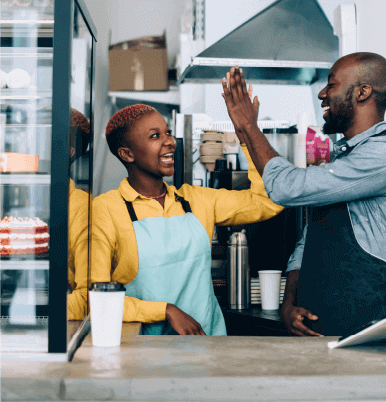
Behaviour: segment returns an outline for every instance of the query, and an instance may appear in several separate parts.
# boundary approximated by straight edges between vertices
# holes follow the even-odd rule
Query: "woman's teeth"
[[[160,159],[162,162],[169,163],[173,163],[173,153],[170,153],[162,155]]]

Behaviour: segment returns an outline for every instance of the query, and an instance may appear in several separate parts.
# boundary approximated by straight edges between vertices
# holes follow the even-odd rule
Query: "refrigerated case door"
[[[69,282],[72,273],[78,272],[70,256],[75,253],[71,248],[74,243],[79,245],[80,241],[73,241],[73,223],[70,217],[81,215],[73,213],[71,200],[74,189],[85,192],[82,205],[84,225],[81,247],[86,250],[85,265],[79,271],[84,270],[86,287],[88,279],[90,204],[92,188],[92,170],[93,54],[96,34],[91,20],[84,20],[89,15],[82,1],[55,2],[51,0],[36,1],[14,1],[2,2],[1,17],[1,69],[2,73],[0,151],[0,217],[15,217],[1,223],[1,259],[0,264],[1,286],[1,345],[2,359],[68,360],[76,343],[72,336],[75,332],[73,324],[68,337],[69,289],[77,292],[77,286]],[[76,107],[84,117],[82,129],[74,131],[71,110]],[[87,147],[82,147],[79,133],[88,125]],[[83,303],[87,316],[87,298]],[[71,148],[75,148],[75,155],[71,155]],[[78,319],[79,328],[83,319]]]

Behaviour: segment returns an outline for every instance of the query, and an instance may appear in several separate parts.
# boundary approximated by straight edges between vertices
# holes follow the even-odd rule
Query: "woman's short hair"
[[[70,142],[71,146],[75,148],[75,156],[71,159],[75,160],[86,153],[89,143],[90,145],[91,139],[90,124],[87,118],[80,112],[72,107],[71,112],[70,120],[71,118]]]
[[[127,135],[138,120],[147,113],[156,112],[158,111],[150,106],[142,104],[136,104],[122,109],[113,115],[113,116],[109,121],[107,125],[105,135],[110,151],[122,162],[123,162],[118,154],[118,149],[129,145]]]

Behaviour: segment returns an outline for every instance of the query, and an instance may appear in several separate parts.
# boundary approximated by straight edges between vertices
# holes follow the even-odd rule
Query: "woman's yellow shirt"
[[[167,190],[164,208],[156,200],[143,197],[130,186],[126,177],[121,183],[119,188],[96,197],[93,203],[91,277],[91,282],[103,282],[114,281],[127,284],[134,280],[138,271],[138,252],[134,228],[124,200],[132,202],[134,209],[139,220],[149,217],[168,217],[185,214],[180,202],[176,201],[175,195],[181,196],[190,203],[192,211],[205,228],[211,244],[215,225],[240,225],[262,221],[272,218],[282,211],[283,207],[274,204],[267,196],[262,179],[255,168],[245,145],[241,145],[249,163],[248,176],[251,182],[251,189],[238,191],[237,190],[215,189],[185,184],[178,190],[173,186],[166,186]],[[128,322],[135,321],[147,323],[165,320],[166,302],[158,301],[145,301],[125,296],[123,320]]]

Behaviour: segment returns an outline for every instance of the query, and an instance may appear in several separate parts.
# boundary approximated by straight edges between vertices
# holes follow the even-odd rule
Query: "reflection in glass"
[[[90,126],[91,114],[91,59],[92,37],[76,3],[74,9],[74,23],[72,47],[71,102],[70,155],[69,218],[69,253],[68,288],[70,293],[68,299],[68,320],[83,320],[87,314],[87,292],[89,247],[90,181],[91,177],[90,168],[91,130]]]
[[[68,316],[70,320],[83,320],[87,313],[87,285],[88,263],[88,242],[89,202],[89,194],[85,191],[76,187],[76,181],[78,176],[74,175],[75,180],[70,177],[69,190],[69,239],[68,286],[70,293],[68,300],[68,306],[69,312]],[[72,166],[84,156],[85,156],[91,140],[90,129],[90,123],[84,115],[73,108],[71,114],[70,141],[70,162]]]
[[[0,97],[1,101],[0,114],[0,216],[2,220],[0,226],[1,334],[1,350],[9,352],[16,351],[48,351],[48,292],[49,264],[48,257],[50,216],[50,189],[53,51],[52,47],[53,29],[53,1],[1,0],[1,86]]]

